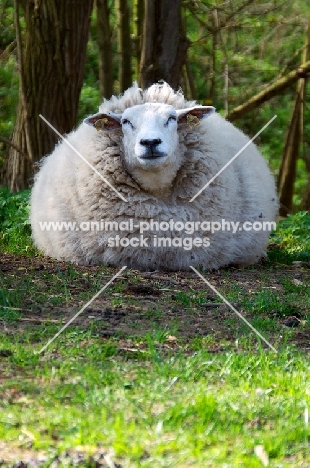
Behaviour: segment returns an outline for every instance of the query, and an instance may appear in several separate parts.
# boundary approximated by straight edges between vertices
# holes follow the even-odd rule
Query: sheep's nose
[[[156,139],[141,139],[140,142],[141,145],[151,148],[156,146],[163,142],[162,141],[162,140],[158,138]]]

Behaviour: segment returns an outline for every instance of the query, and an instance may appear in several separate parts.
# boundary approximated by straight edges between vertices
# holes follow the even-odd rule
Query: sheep
[[[44,254],[57,259],[85,265],[103,264],[111,266],[124,266],[144,270],[187,270],[191,265],[208,270],[234,265],[245,266],[258,262],[264,254],[269,236],[268,230],[242,229],[243,223],[274,222],[277,210],[277,200],[274,180],[263,157],[252,143],[196,197],[196,195],[249,140],[243,133],[215,112],[213,106],[201,106],[185,99],[181,91],[175,91],[164,81],[142,91],[136,83],[121,96],[105,100],[99,108],[99,113],[89,117],[74,131],[67,136],[67,140],[86,160],[88,164],[64,142],[59,143],[51,154],[44,159],[35,180],[31,197],[31,221],[34,243]],[[75,227],[66,229],[42,229],[43,222],[73,222]],[[228,229],[228,223],[239,223],[240,227]]]

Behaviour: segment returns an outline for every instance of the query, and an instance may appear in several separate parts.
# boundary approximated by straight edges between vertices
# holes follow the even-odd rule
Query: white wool
[[[277,204],[274,180],[263,157],[252,142],[193,202],[188,202],[250,139],[217,113],[205,118],[195,127],[177,122],[173,117],[183,109],[193,108],[195,102],[186,101],[182,93],[173,91],[165,82],[143,91],[135,84],[120,97],[113,97],[100,106],[100,114],[119,114],[130,123],[123,123],[122,128],[110,131],[98,130],[84,123],[67,136],[68,140],[100,174],[116,188],[128,202],[123,201],[65,142],[59,143],[51,154],[44,159],[34,184],[31,201],[31,222],[35,245],[47,255],[59,259],[84,264],[126,265],[138,269],[188,269],[190,265],[199,266],[205,269],[217,268],[232,264],[245,265],[255,263],[263,256],[268,241],[269,231],[223,231],[212,233],[199,230],[190,235],[182,231],[154,231],[143,233],[149,239],[147,246],[109,247],[109,239],[119,235],[129,239],[141,237],[137,226],[132,232],[109,231],[53,230],[41,230],[39,222],[52,221],[58,222],[67,221],[76,222],[78,227],[82,222],[106,220],[119,222],[133,219],[136,226],[141,222],[156,221],[223,221],[241,222],[274,221],[277,209]],[[210,246],[194,246],[189,250],[180,247],[154,247],[154,235],[158,237],[199,238],[209,237]],[[163,156],[155,160],[143,158],[144,140],[161,140],[156,147]]]

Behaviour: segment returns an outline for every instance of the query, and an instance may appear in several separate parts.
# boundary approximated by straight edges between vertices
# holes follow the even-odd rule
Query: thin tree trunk
[[[310,212],[310,161],[309,157],[307,158],[306,159],[306,165],[308,172],[308,182],[305,194],[302,203],[302,209],[306,210]],[[310,19],[309,17],[308,23],[307,38],[307,42],[304,54],[309,58],[310,56]],[[304,83],[304,92],[306,92],[307,81],[305,78]]]
[[[310,155],[308,154],[306,155],[305,153],[304,158],[305,162],[307,171],[308,173],[308,181],[305,193],[302,202],[302,206],[301,204],[302,209],[310,212]]]
[[[132,85],[131,57],[131,47],[130,24],[130,13],[129,9],[128,0],[117,0],[118,36],[119,67],[119,91],[123,92]]]
[[[301,65],[298,69],[291,72],[285,77],[281,78],[271,85],[269,86],[259,93],[251,98],[245,103],[239,106],[234,109],[227,115],[226,119],[230,121],[234,121],[242,117],[247,113],[256,108],[273,97],[278,95],[284,90],[293,84],[293,83],[301,78],[306,78],[310,71],[310,60]]]
[[[134,26],[135,48],[135,58],[136,62],[135,71],[137,79],[139,82],[140,65],[142,46],[143,23],[144,13],[144,0],[134,0]]]
[[[218,17],[216,8],[213,12],[213,21],[212,42],[212,58],[211,56],[212,64],[212,70],[210,83],[209,90],[209,98],[213,104],[214,100],[215,102],[216,88],[216,80],[217,70],[216,72],[217,64],[217,59],[216,55],[218,42]]]
[[[190,65],[188,58],[185,62],[185,66],[186,74],[188,82],[189,90],[189,96],[187,96],[191,99],[197,99],[197,93],[195,83],[195,81]]]
[[[156,47],[155,40],[156,37],[155,32],[158,29],[155,24],[156,5],[154,0],[145,0],[144,7],[144,19],[143,30],[142,47],[140,65],[139,82],[140,86],[147,88],[154,81],[158,81],[152,79],[152,76],[155,76],[155,73],[159,73],[154,68],[155,51]]]
[[[295,180],[296,178],[296,165],[299,154],[301,138],[301,125],[302,125],[300,108],[302,104],[303,93],[299,86],[292,116],[287,132],[287,136],[278,179],[278,187],[280,203],[280,207],[279,214],[282,216],[286,216],[291,212]]]
[[[58,139],[57,135],[39,118],[40,113],[63,134],[70,131],[76,122],[80,90],[83,82],[83,76],[90,17],[93,0],[31,0],[27,1],[15,0],[15,16],[17,37],[20,84],[19,101],[16,121],[11,140],[14,146],[9,146],[4,175],[4,184],[9,186],[12,191],[18,191],[29,186],[34,169],[33,164],[43,156],[51,151]],[[25,30],[23,37],[20,26],[19,13],[20,5],[24,10]],[[18,151],[15,147],[21,149],[27,156]]]
[[[298,81],[296,95],[292,117],[288,128],[285,146],[281,163],[278,180],[278,185],[280,204],[280,215],[285,216],[291,211],[293,203],[294,186],[296,177],[296,171],[297,161],[300,153],[301,145],[303,138],[303,119],[305,98],[306,78],[302,78]],[[303,54],[302,61],[305,62],[309,60],[310,56],[310,20],[309,22],[306,40],[306,46]]]
[[[228,115],[229,111],[229,70],[228,63],[226,62],[224,70],[224,99],[225,111],[225,115]]]
[[[186,59],[186,52],[189,45],[189,40],[181,33],[181,0],[145,0],[145,11],[143,33],[143,44],[141,56],[140,71],[140,85],[144,88],[162,79],[166,81],[175,89],[179,86],[181,71],[183,65]]]
[[[97,18],[97,31],[99,54],[99,76],[100,90],[102,97],[109,98],[113,95],[113,73],[112,50],[112,36],[110,24],[110,10],[108,4],[108,0],[96,0]]]

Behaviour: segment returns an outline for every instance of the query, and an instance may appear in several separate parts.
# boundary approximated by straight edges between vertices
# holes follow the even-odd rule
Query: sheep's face
[[[126,164],[132,169],[140,167],[144,169],[153,171],[157,168],[166,167],[168,163],[176,164],[176,160],[178,143],[177,122],[177,114],[174,108],[170,105],[152,104],[144,104],[135,106],[124,111],[121,121],[122,129],[124,135],[123,140],[125,152]]]
[[[179,144],[178,127],[183,124],[188,124],[190,129],[199,123],[201,119],[214,112],[214,108],[210,106],[198,106],[194,108],[176,110],[171,105],[155,103],[147,103],[128,108],[121,114],[97,114],[88,118],[84,122],[97,128],[97,130],[109,131],[117,129],[121,129],[123,133],[124,163],[131,174],[146,189],[152,191],[159,190],[170,185],[183,161],[184,157],[179,150]]]

